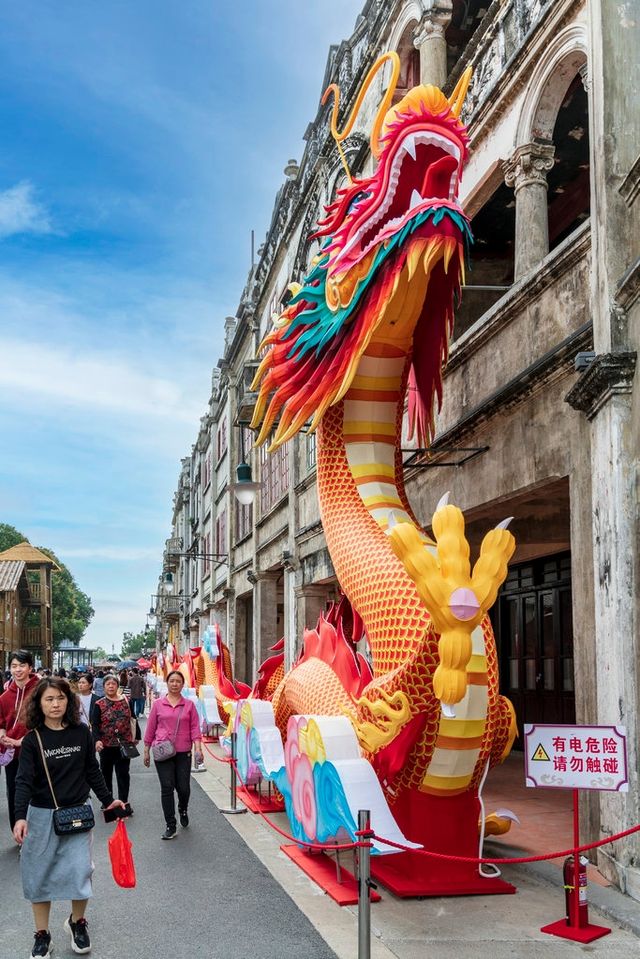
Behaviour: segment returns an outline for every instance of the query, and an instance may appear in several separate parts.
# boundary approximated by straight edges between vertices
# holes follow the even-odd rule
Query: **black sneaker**
[[[39,959],[48,959],[52,954],[51,934],[46,930],[40,930],[35,933],[34,945],[31,954],[32,959],[36,957]]]
[[[167,826],[167,827],[161,838],[164,840],[171,840],[176,837],[177,831],[176,826]]]
[[[189,818],[186,810],[179,810],[179,815],[180,823],[183,828],[187,828],[189,825]]]
[[[91,950],[91,945],[88,930],[88,925],[87,920],[83,917],[74,922],[71,915],[64,923],[64,928],[70,933],[71,939],[71,949],[77,954],[88,954]]]

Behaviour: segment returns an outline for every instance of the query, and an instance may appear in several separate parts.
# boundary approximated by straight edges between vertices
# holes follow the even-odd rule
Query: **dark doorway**
[[[568,552],[511,568],[507,579],[500,593],[496,609],[497,628],[496,632],[501,680],[501,692],[513,702],[520,731],[524,723],[575,723],[575,710],[571,592],[571,558]]]

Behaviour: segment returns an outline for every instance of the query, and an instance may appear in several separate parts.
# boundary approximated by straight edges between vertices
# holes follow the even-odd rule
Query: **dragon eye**
[[[361,191],[355,195],[351,201],[348,208],[347,214],[351,213],[360,202],[364,199],[368,198],[372,193],[365,191]]]

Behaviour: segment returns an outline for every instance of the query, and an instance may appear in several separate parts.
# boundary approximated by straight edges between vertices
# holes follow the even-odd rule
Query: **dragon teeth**
[[[407,153],[411,156],[414,161],[416,160],[416,146],[415,139],[413,136],[408,139],[404,145]]]
[[[411,195],[410,202],[410,208],[414,208],[422,203],[423,199],[419,192],[414,188]]]

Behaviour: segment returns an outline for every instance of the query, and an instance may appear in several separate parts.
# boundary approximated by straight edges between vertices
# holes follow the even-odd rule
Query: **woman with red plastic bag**
[[[99,768],[90,731],[80,720],[78,701],[65,680],[56,677],[40,680],[29,703],[26,722],[30,731],[24,737],[16,786],[14,839],[22,847],[21,870],[24,896],[32,905],[36,932],[31,956],[35,959],[47,959],[51,954],[51,936],[49,925],[51,901],[71,900],[71,913],[63,926],[71,938],[71,947],[76,954],[88,954],[91,948],[85,912],[87,901],[92,896],[92,832],[93,816],[76,832],[60,832],[59,814],[73,810],[74,817],[83,814],[91,789],[106,808],[123,807],[123,802],[113,799]]]

